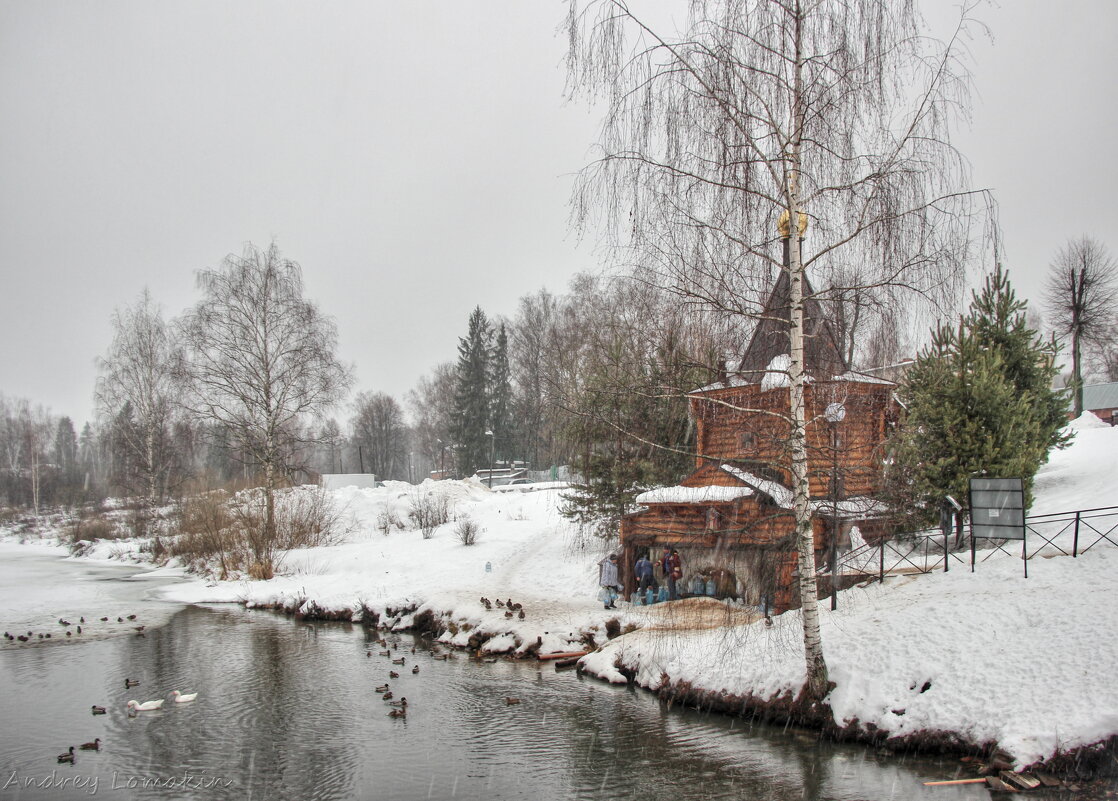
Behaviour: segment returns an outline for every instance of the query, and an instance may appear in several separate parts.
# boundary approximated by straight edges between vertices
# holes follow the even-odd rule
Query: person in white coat
[[[600,562],[600,583],[602,590],[599,595],[600,599],[604,601],[604,609],[616,609],[615,601],[622,589],[619,581],[618,566],[618,558],[616,554],[611,554]]]

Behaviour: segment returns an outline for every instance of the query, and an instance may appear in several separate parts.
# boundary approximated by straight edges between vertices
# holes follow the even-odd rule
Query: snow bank
[[[1118,505],[1118,494],[1115,483],[1118,472],[1118,427],[1109,427],[1088,411],[1072,422],[1065,428],[1076,435],[1068,448],[1051,452],[1047,463],[1041,467],[1034,480],[1034,502],[1029,514],[1038,515]]]
[[[973,744],[997,743],[1025,766],[1062,751],[1096,742],[1118,731],[1118,684],[1109,679],[1108,668],[1118,657],[1118,604],[1109,592],[1118,563],[1118,550],[1110,549],[1078,559],[1037,559],[1027,580],[1022,577],[1019,560],[1010,558],[984,564],[973,574],[965,570],[910,579],[895,579],[842,593],[838,611],[823,613],[823,641],[830,677],[837,685],[827,699],[838,724],[870,725],[897,738],[931,732],[956,733]],[[733,628],[668,634],[651,629],[625,635],[583,660],[590,671],[612,682],[626,681],[616,664],[635,670],[637,683],[658,690],[664,678],[711,692],[769,700],[784,693],[797,694],[805,679],[799,614],[777,616],[771,628],[759,623]]]

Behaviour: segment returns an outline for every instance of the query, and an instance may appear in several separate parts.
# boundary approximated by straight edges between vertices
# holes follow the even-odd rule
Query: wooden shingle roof
[[[790,353],[790,320],[791,316],[790,281],[787,271],[782,270],[766,304],[761,318],[739,363],[737,371],[745,383],[757,383],[761,381],[767,368],[777,356]],[[823,380],[846,373],[848,368],[837,340],[820,303],[814,296],[814,292],[805,274],[803,279],[805,344],[805,370],[808,375]]]

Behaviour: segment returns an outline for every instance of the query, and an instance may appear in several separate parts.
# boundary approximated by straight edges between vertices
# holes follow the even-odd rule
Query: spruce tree
[[[488,383],[490,428],[494,436],[495,456],[497,460],[511,460],[514,455],[515,432],[512,417],[512,388],[508,352],[508,339],[505,325],[501,324],[497,330],[494,344],[490,354]]]
[[[954,325],[941,325],[909,371],[897,393],[907,412],[907,419],[891,440],[890,488],[895,507],[907,509],[922,522],[931,522],[945,494],[966,505],[971,476],[1022,477],[1029,504],[1033,477],[1052,447],[1062,447],[1069,438],[1060,431],[1066,420],[1061,396],[1051,388],[1057,344],[1041,338],[1026,322],[1026,303],[1018,299],[1000,265],[987,279],[981,292],[973,293],[969,312]]]
[[[492,333],[488,319],[479,306],[469,316],[467,336],[459,339],[453,426],[459,473],[464,476],[470,475],[480,468],[489,466],[493,444],[488,433],[490,423],[489,364]]]

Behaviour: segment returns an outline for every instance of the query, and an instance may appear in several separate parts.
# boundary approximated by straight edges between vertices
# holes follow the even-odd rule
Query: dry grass
[[[646,623],[643,630],[705,630],[752,623],[760,619],[761,615],[753,608],[733,605],[708,597],[695,597],[668,603],[660,603],[649,606],[630,607],[630,614],[644,616]]]
[[[246,490],[233,495],[223,490],[196,493],[184,500],[175,538],[168,549],[170,555],[180,558],[192,572],[216,575],[222,581],[241,573],[255,579],[274,578],[286,550],[334,544],[346,534],[342,511],[333,504],[332,496],[320,488],[293,488],[275,493],[274,530],[269,536],[265,522],[265,493],[258,489]]]
[[[129,535],[103,513],[93,513],[95,514],[82,515],[68,524],[64,529],[64,537],[72,547],[82,541],[92,542],[96,540],[119,540]]]

